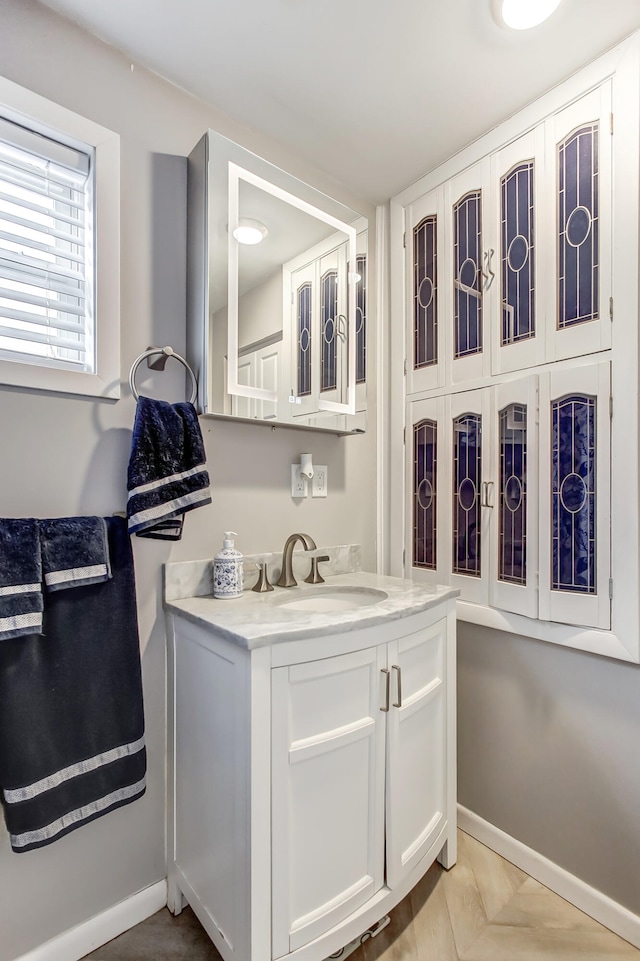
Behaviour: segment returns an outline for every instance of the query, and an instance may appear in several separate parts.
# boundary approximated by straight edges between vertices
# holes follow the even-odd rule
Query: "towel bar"
[[[192,392],[189,402],[193,404],[197,397],[197,379],[193,371],[185,359],[180,355],[174,351],[172,347],[168,346],[161,348],[153,347],[148,349],[137,357],[131,367],[129,375],[129,385],[133,396],[137,402],[139,395],[135,386],[135,376],[139,366],[144,360],[156,354],[163,355],[167,358],[171,357],[177,360],[185,367],[191,378],[193,383]]]

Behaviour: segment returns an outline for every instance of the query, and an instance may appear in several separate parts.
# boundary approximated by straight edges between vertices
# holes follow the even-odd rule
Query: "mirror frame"
[[[302,422],[298,419],[267,419],[249,417],[227,412],[227,400],[235,396],[270,402],[277,401],[277,392],[238,383],[239,333],[237,323],[239,306],[238,247],[232,232],[239,219],[239,186],[244,180],[343,233],[348,250],[348,272],[355,272],[360,233],[366,230],[367,259],[370,263],[371,226],[367,215],[349,207],[213,130],[209,128],[188,156],[187,274],[187,357],[198,379],[198,412],[203,415],[228,420],[345,435],[363,433],[366,427],[366,403],[362,409],[362,384],[357,385],[357,284],[349,279],[347,291],[349,350],[346,360],[348,383],[345,402],[325,400],[318,393],[317,408],[320,423]],[[224,367],[214,373],[213,345],[214,341],[212,306],[215,291],[222,292],[227,287],[227,324],[224,329],[226,360],[219,358]],[[213,257],[228,260],[225,275],[212,279]],[[227,196],[216,194],[214,179],[220,184],[225,178]],[[221,208],[227,214],[224,229],[219,222]],[[328,416],[326,426],[322,421],[322,415]]]

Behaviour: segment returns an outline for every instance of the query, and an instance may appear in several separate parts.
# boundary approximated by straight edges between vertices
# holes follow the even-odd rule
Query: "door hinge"
[[[406,560],[406,551],[407,550],[403,549],[402,558],[403,569],[404,569]]]
[[[610,114],[610,134],[613,135],[614,131],[614,116],[612,111]]]
[[[405,357],[403,364],[404,377],[407,373],[407,362]]]
[[[406,232],[404,232],[403,235],[403,248],[406,248]]]
[[[611,577],[609,580],[609,595],[610,601],[613,597],[613,580]]]
[[[613,416],[613,398],[610,394],[609,401],[609,416],[611,420]]]
[[[406,425],[403,429],[403,444],[406,445]]]
[[[613,299],[612,295],[609,299],[609,309],[610,321],[613,321]]]

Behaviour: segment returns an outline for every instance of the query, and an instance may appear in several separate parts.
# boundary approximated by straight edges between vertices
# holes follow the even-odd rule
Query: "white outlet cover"
[[[300,475],[300,464],[291,464],[291,494],[292,498],[305,498],[308,494],[308,480]]]
[[[314,465],[314,474],[311,482],[312,488],[312,497],[327,497],[328,487],[328,470],[327,466],[319,465]]]

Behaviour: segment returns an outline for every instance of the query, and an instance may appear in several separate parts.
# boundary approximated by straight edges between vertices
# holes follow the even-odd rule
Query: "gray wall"
[[[321,543],[362,542],[366,566],[375,564],[375,430],[362,437],[347,438],[206,420],[202,424],[213,485],[213,504],[187,516],[183,541],[171,547],[158,542],[134,539],[149,754],[148,790],[145,798],[93,822],[46,848],[21,855],[13,854],[0,821],[0,961],[9,961],[164,877],[165,733],[165,635],[160,596],[161,565],[165,561],[210,556],[219,549],[225,528],[238,531],[237,546],[245,552],[279,549],[290,531],[305,529]],[[121,375],[125,383],[132,360],[150,344],[171,344],[181,353],[185,348],[185,261],[186,157],[209,125],[353,207],[371,213],[353,196],[270,143],[233,124],[229,119],[140,68],[131,71],[129,61],[31,0],[0,0],[0,74],[118,132],[121,137],[122,219]],[[85,513],[105,515],[125,507],[125,479],[135,405],[126,387],[119,403],[102,402],[0,388],[1,516],[60,516]],[[307,450],[329,468],[329,498],[295,504],[289,496],[289,464]],[[144,383],[167,400],[182,399],[181,367],[169,362],[166,373]]]
[[[464,806],[637,914],[640,910],[640,667],[462,623],[458,632],[458,694],[459,800]]]

